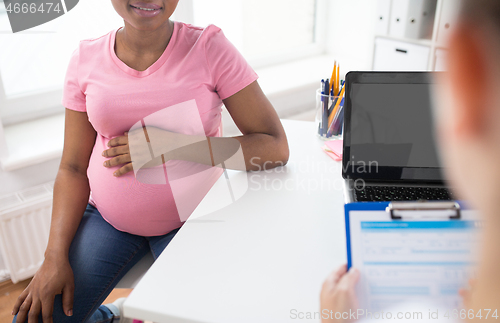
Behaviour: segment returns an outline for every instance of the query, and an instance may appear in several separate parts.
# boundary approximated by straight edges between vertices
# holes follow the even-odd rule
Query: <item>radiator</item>
[[[44,252],[46,248],[48,240],[52,207],[52,200],[53,182],[37,186],[0,197],[0,251],[3,258],[12,282],[15,283],[24,280],[33,276],[40,266],[44,258]]]

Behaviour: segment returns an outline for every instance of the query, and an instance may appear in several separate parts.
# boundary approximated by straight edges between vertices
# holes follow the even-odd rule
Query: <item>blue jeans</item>
[[[78,229],[70,247],[69,256],[70,264],[74,274],[75,289],[74,293],[73,316],[69,317],[64,314],[62,307],[62,300],[61,295],[56,295],[54,304],[53,319],[54,323],[67,322],[113,322],[113,316],[109,309],[101,304],[125,274],[151,250],[155,260],[180,229],[176,229],[162,236],[146,237],[134,235],[117,230],[103,219],[97,208],[88,204]],[[42,322],[41,314],[38,322]],[[12,322],[16,322],[16,316]]]

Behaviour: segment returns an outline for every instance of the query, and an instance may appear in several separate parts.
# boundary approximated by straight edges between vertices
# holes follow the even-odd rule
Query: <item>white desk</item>
[[[124,305],[125,316],[157,322],[223,322],[234,323],[297,322],[291,312],[318,312],[320,291],[323,280],[335,268],[346,261],[341,164],[334,161],[321,150],[323,142],[315,136],[315,123],[283,120],[290,147],[290,159],[288,165],[283,168],[257,173],[248,173],[248,191],[235,203],[208,215],[190,218],[133,291]]]

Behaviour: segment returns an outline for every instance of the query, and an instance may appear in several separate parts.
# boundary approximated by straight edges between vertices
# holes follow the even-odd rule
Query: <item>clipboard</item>
[[[398,303],[429,303],[441,308],[458,309],[463,305],[457,290],[467,287],[468,280],[474,276],[477,263],[476,255],[480,244],[479,234],[481,223],[474,211],[465,208],[463,203],[444,201],[421,201],[417,202],[390,202],[351,203],[345,205],[346,240],[348,268],[354,267],[360,269],[361,275],[356,290],[361,308],[373,311],[378,311],[392,307]]]

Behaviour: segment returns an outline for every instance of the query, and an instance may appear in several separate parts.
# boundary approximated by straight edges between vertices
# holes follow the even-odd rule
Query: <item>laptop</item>
[[[432,72],[351,72],[346,75],[345,113],[342,173],[344,184],[345,202],[440,200],[453,200],[453,195],[445,185],[443,178],[443,172],[436,149],[432,119],[431,94],[435,85]]]

